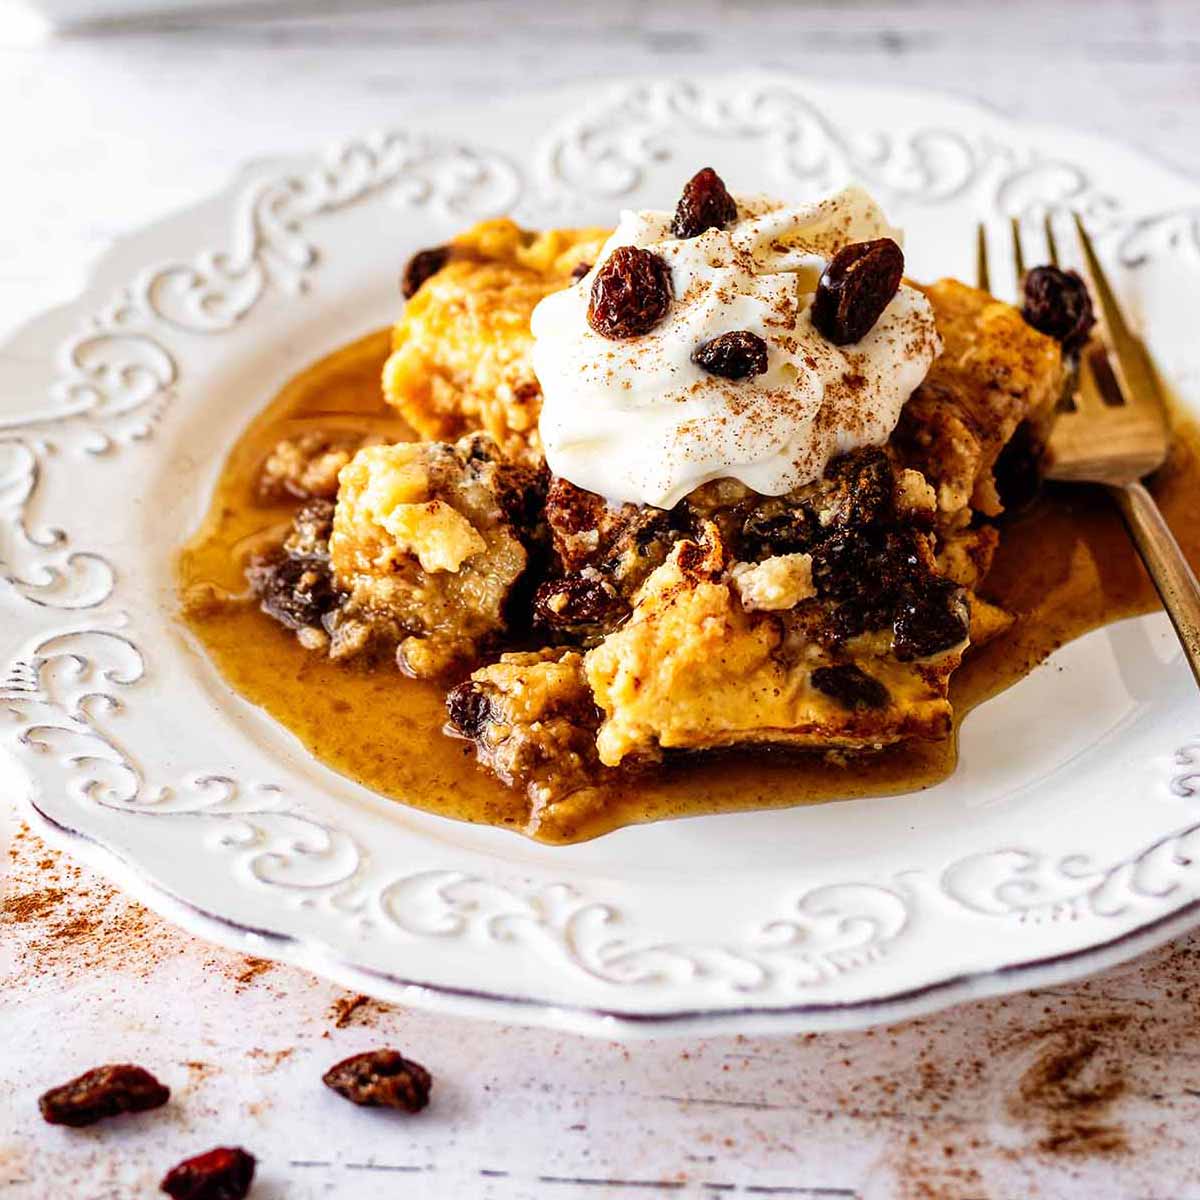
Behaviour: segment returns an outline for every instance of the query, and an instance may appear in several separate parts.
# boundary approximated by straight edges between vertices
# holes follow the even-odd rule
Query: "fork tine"
[[[1023,284],[1023,280],[1026,273],[1026,267],[1023,254],[1020,220],[1017,216],[1011,216],[1010,221],[1017,290],[1019,294]]]
[[[1077,235],[1086,263],[1088,273],[1103,321],[1109,347],[1116,362],[1126,403],[1149,403],[1161,405],[1157,384],[1144,349],[1125,321],[1111,286],[1101,267],[1092,242],[1077,211],[1072,214]]]
[[[977,226],[976,251],[976,266],[977,286],[981,291],[990,292],[990,285],[987,242],[985,225],[981,222]]]
[[[1048,210],[1044,217],[1044,226],[1049,262],[1055,266],[1059,266],[1059,259],[1052,218]]]

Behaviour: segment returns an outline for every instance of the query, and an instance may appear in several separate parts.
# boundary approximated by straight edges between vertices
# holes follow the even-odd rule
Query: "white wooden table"
[[[849,1036],[664,1041],[620,1046],[363,1004],[298,970],[239,957],[180,934],[22,831],[16,807],[0,801],[0,845],[7,844],[0,912],[0,1192],[17,1200],[148,1197],[168,1164],[217,1143],[242,1143],[261,1159],[256,1198],[408,1197],[576,1200],[646,1196],[735,1197],[1144,1200],[1200,1199],[1200,936],[1089,983],[963,1007],[936,1018]],[[807,5],[609,0],[604,5],[449,3],[219,26],[115,30],[35,45],[7,44],[0,16],[0,126],[5,166],[0,194],[0,329],[70,295],[111,239],[217,188],[244,159],[320,146],[342,135],[402,121],[430,104],[482,101],[496,92],[618,73],[687,73],[754,65],[944,88],[980,98],[1012,114],[1105,130],[1200,174],[1200,5],[1191,0],[972,3],[926,0]],[[175,1090],[169,1109],[79,1132],[44,1127],[35,1113],[38,1092],[101,1060],[144,1062]],[[334,1059],[388,1041],[426,1063],[437,1077],[433,1106],[416,1118],[354,1110],[320,1087],[319,1075]]]

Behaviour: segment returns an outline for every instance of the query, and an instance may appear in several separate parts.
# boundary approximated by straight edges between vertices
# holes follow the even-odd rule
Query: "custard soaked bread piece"
[[[532,310],[542,298],[571,284],[575,267],[593,262],[609,231],[601,229],[554,230],[539,234],[524,230],[506,218],[481,223],[447,245],[444,266],[424,280],[408,303],[393,333],[393,351],[383,371],[384,396],[423,439],[452,440],[479,429],[489,434],[507,457],[533,462],[542,457],[537,428],[542,393],[530,363]]]
[[[910,507],[929,494],[879,450],[866,450],[836,461],[824,481],[775,502],[751,495],[725,507],[705,495],[696,499],[710,514],[699,517],[697,538],[676,543],[669,559],[652,573],[636,597],[630,620],[587,654],[584,670],[604,719],[597,738],[601,761],[610,766],[671,748],[702,749],[746,743],[773,743],[810,748],[873,748],[909,738],[940,739],[951,727],[947,684],[969,642],[969,600],[963,588],[938,572],[929,507]]]
[[[674,515],[661,509],[631,504],[611,506],[600,496],[555,477],[548,490],[545,513],[552,543],[551,570],[534,593],[534,625],[553,640],[590,645],[628,618],[633,597],[651,571],[664,561],[681,532]]]
[[[824,480],[784,498],[763,498],[728,480],[700,489],[673,518],[673,546],[630,597],[628,617],[617,623],[582,658],[574,651],[548,652],[550,659],[508,655],[500,664],[477,671],[451,698],[451,723],[476,742],[479,760],[518,787],[535,782],[542,805],[555,789],[584,786],[589,757],[578,748],[593,744],[596,761],[608,768],[656,759],[666,750],[698,750],[747,743],[772,743],[819,749],[877,747],[907,738],[940,738],[950,729],[947,683],[969,641],[968,595],[937,569],[932,491],[916,471],[897,467],[886,452],[872,449],[838,459]],[[518,746],[524,761],[542,762],[564,740],[578,749],[565,775],[546,767],[537,776],[505,766]],[[598,545],[621,511],[609,509],[596,538]]]
[[[746,743],[773,743],[820,749],[880,746],[906,738],[938,739],[949,731],[950,711],[945,688],[966,644],[965,621],[958,642],[924,662],[903,662],[894,655],[887,633],[866,633],[837,651],[820,643],[814,611],[792,608],[790,617],[748,610],[725,571],[719,536],[713,526],[704,542],[680,541],[669,561],[649,578],[629,622],[586,656],[586,677],[605,718],[597,737],[599,757],[609,767],[633,758],[656,757],[662,749],[705,749]]]
[[[353,431],[313,430],[286,437],[277,442],[262,464],[257,484],[258,497],[268,503],[276,503],[290,499],[334,499],[337,493],[339,473],[358,449],[366,445],[380,443],[383,439],[379,436]]]
[[[539,529],[546,484],[544,470],[505,462],[488,437],[476,434],[457,443],[406,443],[364,446],[342,467],[336,505],[320,498],[301,507],[280,550],[252,561],[246,575],[265,612],[297,632],[304,646],[342,659],[383,652],[395,655],[398,667],[421,678],[436,676],[475,658],[480,649],[506,629],[509,596],[527,568],[530,551],[542,537]]]
[[[476,655],[481,644],[505,629],[508,595],[526,569],[540,495],[545,491],[540,471],[504,462],[491,438],[476,434],[455,443],[407,443],[363,448],[342,470],[329,547],[334,583],[347,596],[346,611],[366,626],[399,635],[398,664],[416,676],[435,676]]]
[[[998,456],[1021,427],[1037,447],[1045,442],[1066,377],[1059,343],[1029,326],[1017,309],[956,280],[945,279],[921,288],[933,306],[943,350],[918,389],[906,404],[891,443],[908,464],[919,469],[936,488],[939,527],[947,531],[968,526],[976,512],[992,518],[1004,511],[994,476]]]
[[[446,703],[452,729],[475,742],[478,761],[507,785],[525,794],[530,804],[529,834],[551,815],[558,826],[603,801],[595,786],[603,776],[595,743],[600,717],[584,674],[583,657],[577,650],[549,648],[535,652],[503,654],[499,661],[481,669],[449,693]]]

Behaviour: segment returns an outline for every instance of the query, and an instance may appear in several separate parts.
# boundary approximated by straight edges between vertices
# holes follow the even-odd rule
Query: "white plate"
[[[558,849],[431,816],[374,796],[314,762],[288,733],[231,693],[173,618],[172,553],[197,523],[226,450],[255,409],[306,362],[396,315],[396,272],[407,255],[484,214],[510,211],[532,224],[611,220],[620,205],[671,205],[683,179],[709,162],[735,187],[803,198],[859,177],[906,228],[912,275],[969,274],[974,223],[1071,208],[1085,213],[1177,389],[1200,401],[1200,349],[1189,329],[1200,306],[1200,188],[1132,152],[1082,135],[1012,125],[975,108],[928,95],[819,87],[776,76],[699,82],[663,81],[500,102],[486,112],[421,114],[422,131],[369,136],[316,159],[255,166],[225,195],[131,237],[104,262],[86,296],[22,330],[0,356],[0,688],[8,719],[0,726],[15,784],[82,857],[188,929],[256,953],[291,960],[383,998],[615,1036],[695,1030],[789,1030],[855,1026],[1097,969],[1200,920],[1200,702],[1164,618],[1137,619],[1085,637],[966,721],[958,773],[929,792],[786,811],[698,818],[622,830],[588,844]]]

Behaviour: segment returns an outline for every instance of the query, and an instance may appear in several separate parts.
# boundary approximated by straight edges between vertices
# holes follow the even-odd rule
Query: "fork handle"
[[[1200,584],[1150,493],[1139,481],[1124,485],[1110,485],[1108,489],[1118,506],[1137,549],[1151,577],[1178,636],[1198,685],[1200,685]]]

